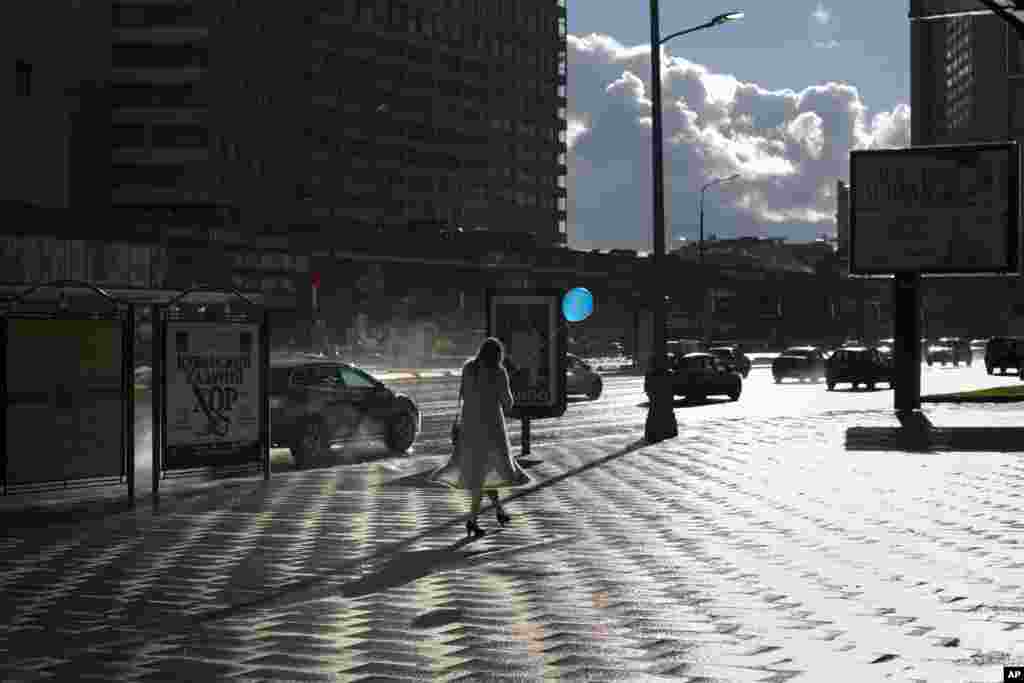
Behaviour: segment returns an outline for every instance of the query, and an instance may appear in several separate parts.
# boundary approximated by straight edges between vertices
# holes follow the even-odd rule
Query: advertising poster
[[[260,341],[258,325],[190,322],[168,322],[165,342],[166,394],[165,408],[166,432],[166,449],[165,466],[169,468],[199,467],[223,461],[225,456],[240,456],[237,461],[258,460],[260,437]]]
[[[1016,143],[991,145],[913,148],[904,150],[868,150],[851,152],[851,272],[855,274],[890,274],[900,272],[943,273],[1006,273],[1018,270],[1019,153]]]
[[[536,294],[524,292],[515,294],[493,293],[489,298],[489,335],[499,338],[505,346],[511,387],[516,407],[515,415],[525,417],[553,417],[563,414],[565,406],[564,347],[565,340],[561,334],[560,299],[558,295]]]
[[[10,484],[34,483],[122,475],[125,422],[122,388],[123,376],[123,324],[120,320],[36,319],[8,318],[5,365],[7,388],[6,424],[7,476]]]

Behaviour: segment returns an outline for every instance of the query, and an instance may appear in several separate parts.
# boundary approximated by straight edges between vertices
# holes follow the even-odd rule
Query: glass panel
[[[372,388],[376,386],[376,382],[368,375],[356,369],[342,366],[339,366],[338,371],[342,380],[344,385],[351,388]]]

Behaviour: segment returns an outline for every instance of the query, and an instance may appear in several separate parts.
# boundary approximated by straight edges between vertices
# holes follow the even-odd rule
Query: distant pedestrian
[[[513,458],[503,412],[508,413],[513,404],[508,373],[503,366],[504,350],[500,341],[492,337],[482,343],[476,356],[463,367],[459,393],[461,412],[461,422],[453,455],[450,460],[431,475],[432,479],[457,488],[467,489],[472,494],[471,511],[472,516],[466,523],[467,535],[479,536],[484,533],[477,522],[484,490],[494,506],[497,522],[503,527],[510,519],[499,500],[497,489],[527,485],[532,480]]]

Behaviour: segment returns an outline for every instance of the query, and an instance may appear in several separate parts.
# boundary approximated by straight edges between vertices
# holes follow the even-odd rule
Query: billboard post
[[[851,277],[893,277],[895,368],[894,404],[897,412],[920,409],[921,318],[920,283],[923,276],[1021,276],[1021,162],[1018,142],[1009,142],[915,147],[895,150],[859,150],[850,152],[850,225],[849,258]]]
[[[556,290],[506,290],[488,289],[486,295],[487,336],[500,339],[506,350],[506,366],[509,374],[514,405],[508,416],[520,418],[522,426],[521,455],[530,454],[530,420],[557,417],[564,414],[566,407],[566,372],[567,328],[561,313],[562,293]]]

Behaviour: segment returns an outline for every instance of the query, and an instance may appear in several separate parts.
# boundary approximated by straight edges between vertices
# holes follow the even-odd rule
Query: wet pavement
[[[104,514],[44,517],[6,506],[1,547],[0,680],[248,681],[515,680],[816,681],[1001,681],[1003,665],[1024,664],[1024,462],[1017,432],[1024,410],[1011,406],[936,406],[925,411],[939,429],[986,427],[989,450],[966,449],[920,448],[891,437],[900,424],[890,411],[853,409],[789,418],[709,416],[692,425],[681,419],[679,438],[646,446],[640,424],[587,439],[566,439],[536,445],[526,463],[537,485],[506,497],[513,523],[498,530],[490,513],[482,522],[494,533],[467,542],[463,527],[469,501],[463,493],[429,485],[423,474],[445,460],[438,454],[276,474],[268,484],[252,477],[170,489],[157,509],[148,503]]]

